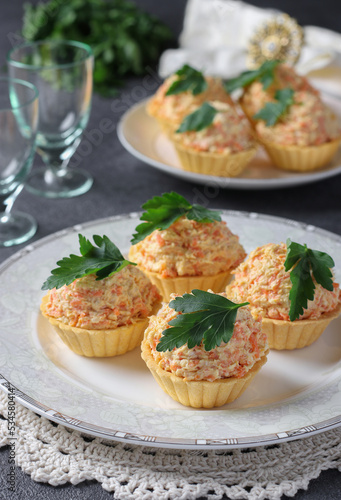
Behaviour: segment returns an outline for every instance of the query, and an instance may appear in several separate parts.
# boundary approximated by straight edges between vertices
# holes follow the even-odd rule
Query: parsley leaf
[[[136,227],[136,232],[130,242],[134,245],[156,230],[161,230],[166,229],[182,216],[186,216],[189,220],[193,220],[204,223],[216,221],[222,221],[218,211],[214,211],[207,209],[200,205],[195,204],[191,205],[186,199],[176,192],[163,193],[162,196],[156,196],[141,206],[147,211],[142,214],[140,220],[145,221]]]
[[[238,76],[225,82],[224,83],[224,87],[227,92],[231,93],[238,88],[245,87],[258,80],[262,83],[265,90],[273,83],[274,79],[274,70],[281,61],[276,60],[271,61],[266,61],[256,70],[247,71],[243,72]]]
[[[106,236],[101,237],[97,235],[93,236],[94,241],[97,246],[97,248],[89,241],[83,235],[79,234],[80,256],[72,254],[57,262],[58,268],[52,270],[51,275],[43,284],[42,289],[46,290],[54,288],[60,288],[64,285],[68,285],[78,278],[94,273],[96,273],[96,279],[101,280],[119,271],[130,264],[135,265],[136,264],[124,259],[121,253],[114,243]]]
[[[335,265],[333,260],[327,253],[309,249],[306,244],[303,246],[288,239],[286,243],[287,245],[287,254],[284,266],[286,271],[292,270],[290,273],[290,278],[292,285],[289,295],[290,305],[289,317],[291,321],[297,320],[308,306],[308,300],[314,300],[315,284],[314,286],[313,278],[324,288],[333,292],[333,282],[331,268]]]
[[[276,124],[278,120],[287,110],[294,102],[293,95],[294,97],[294,91],[289,88],[286,88],[276,91],[274,98],[278,101],[276,102],[267,102],[263,108],[256,114],[252,117],[256,119],[264,120],[267,126],[272,126]]]
[[[185,117],[179,127],[176,131],[176,133],[182,133],[188,131],[199,131],[211,125],[218,110],[217,110],[207,102],[204,102],[198,109]]]
[[[203,92],[207,89],[208,85],[206,80],[201,72],[197,70],[186,64],[175,73],[179,78],[173,82],[167,91],[166,96],[177,94],[187,91],[191,91],[193,95],[197,95]]]
[[[166,351],[187,344],[190,349],[198,345],[203,341],[205,350],[210,351],[223,342],[228,343],[232,336],[238,308],[246,305],[249,303],[235,304],[223,296],[196,289],[189,294],[185,294],[181,297],[176,298],[170,302],[169,306],[175,310],[182,313],[168,323],[172,328],[168,328],[162,332],[162,336],[156,347],[157,351]]]

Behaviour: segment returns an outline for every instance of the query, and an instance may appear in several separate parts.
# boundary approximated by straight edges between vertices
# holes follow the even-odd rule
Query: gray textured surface
[[[111,134],[105,134],[101,143],[96,147],[85,141],[79,151],[83,152],[82,167],[91,172],[95,180],[92,190],[83,196],[68,200],[49,200],[35,197],[24,190],[13,207],[19,210],[26,210],[38,220],[39,228],[34,240],[68,226],[103,217],[138,210],[143,202],[152,196],[166,191],[175,190],[192,200],[200,194],[208,197],[210,207],[260,212],[299,220],[341,234],[341,176],[318,183],[290,189],[263,191],[214,190],[178,180],[143,164],[134,158],[121,147],[114,129]],[[86,482],[76,486],[68,485],[56,488],[34,482],[18,469],[17,474],[17,489],[14,495],[7,493],[6,475],[8,468],[8,449],[0,450],[0,500],[10,499],[41,500],[63,499],[74,500],[106,499],[114,497],[95,483]],[[314,0],[290,1],[292,0],[275,1],[252,1],[251,3],[262,6],[275,6],[296,17],[301,24],[317,24],[341,32],[341,15],[339,2]],[[94,96],[93,107],[88,131],[98,128],[102,118],[109,118],[115,125],[125,109],[147,95],[139,79],[131,79],[123,89],[114,108],[120,112],[112,111],[113,101]],[[5,55],[21,26],[22,0],[0,1],[0,64],[5,63]],[[322,473],[318,479],[311,482],[307,492],[301,491],[295,496],[295,500],[336,500],[341,498],[341,474],[336,471],[327,471]],[[138,0],[137,3],[160,17],[178,34],[181,28],[185,0],[163,2],[156,0]],[[0,262],[22,247],[18,246],[10,249],[0,249]],[[40,162],[36,156],[34,166],[38,166]],[[159,83],[155,79],[155,89]]]

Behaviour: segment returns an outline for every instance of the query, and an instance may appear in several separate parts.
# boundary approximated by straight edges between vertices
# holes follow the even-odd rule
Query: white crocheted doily
[[[341,471],[341,429],[339,428],[301,440],[254,449],[227,451],[210,451],[206,452],[169,450],[107,442],[100,439],[82,435],[55,424],[16,403],[16,464],[35,481],[46,482],[55,486],[68,482],[76,484],[85,480],[97,480],[106,491],[115,492],[115,498],[127,500],[165,500],[178,499],[189,500],[204,497],[217,500],[226,495],[231,499],[264,500],[278,500],[284,495],[292,496],[300,489],[306,489],[311,479],[318,477],[322,470],[337,468]],[[0,446],[8,445],[7,426],[7,396],[0,391]]]

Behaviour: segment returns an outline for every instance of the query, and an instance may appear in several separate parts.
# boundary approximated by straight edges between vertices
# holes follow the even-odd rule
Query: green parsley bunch
[[[22,36],[28,41],[32,41],[48,39],[62,40],[73,40],[86,43],[91,46],[95,57],[94,80],[94,90],[106,95],[113,94],[117,86],[122,83],[122,78],[130,74],[140,75],[145,73],[145,67],[157,63],[160,53],[169,45],[173,38],[170,29],[155,17],[141,10],[133,3],[127,0],[51,0],[45,3],[41,2],[35,5],[28,3],[24,5]]]

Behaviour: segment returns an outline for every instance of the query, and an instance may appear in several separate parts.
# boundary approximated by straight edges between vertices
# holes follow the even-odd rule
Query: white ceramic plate
[[[146,100],[136,104],[125,113],[119,122],[117,130],[119,140],[126,150],[143,162],[169,174],[191,182],[203,184],[211,184],[223,188],[246,189],[266,189],[290,187],[326,179],[341,173],[341,149],[329,166],[321,170],[309,173],[303,173],[287,172],[273,166],[263,149],[259,147],[259,151],[240,176],[233,178],[228,178],[197,174],[188,171],[182,170],[175,150],[171,142],[161,130],[157,122],[146,113]],[[327,96],[324,99],[337,115],[341,118],[341,100]]]
[[[0,266],[0,387],[6,391],[10,384],[15,387],[17,400],[34,411],[54,421],[86,433],[125,442],[164,447],[204,449],[211,448],[232,448],[270,444],[306,436],[337,426],[341,424],[341,320],[335,320],[316,343],[309,347],[291,352],[270,352],[268,361],[243,395],[231,405],[211,410],[198,410],[186,408],[175,402],[159,388],[140,357],[139,349],[115,358],[101,359],[84,358],[73,353],[64,345],[46,319],[39,314],[39,307],[42,296],[41,285],[60,258],[71,253],[78,253],[78,232],[89,238],[96,234],[109,236],[124,253],[128,251],[131,234],[139,221],[137,213],[88,223],[68,229],[38,241],[17,253]],[[247,252],[264,243],[285,241],[287,237],[331,254],[336,262],[336,280],[341,280],[341,237],[316,228],[291,221],[251,213],[223,212],[223,217],[232,231],[240,235],[240,240]]]

